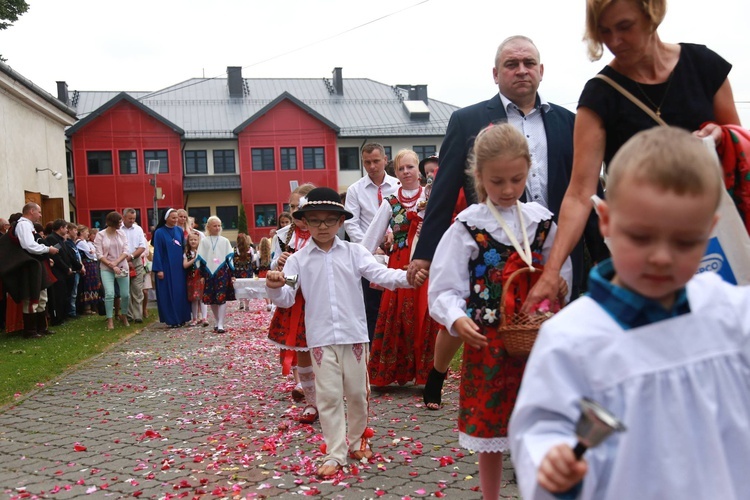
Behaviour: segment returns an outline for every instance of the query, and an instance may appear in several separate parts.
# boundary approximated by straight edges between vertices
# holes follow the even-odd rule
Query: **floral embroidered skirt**
[[[525,367],[526,359],[509,357],[503,343],[496,329],[485,327],[482,332],[487,338],[488,344],[487,348],[477,349],[465,344],[461,374],[458,426],[460,444],[477,452],[491,452],[506,451],[508,424],[516,399]]]
[[[85,275],[81,278],[83,280],[80,297],[81,306],[95,306],[99,300],[99,292],[101,285],[100,279],[99,262],[85,258],[83,259],[83,263],[85,270]]]
[[[223,304],[227,301],[231,301],[235,300],[235,293],[232,281],[231,269],[224,265],[216,271],[216,273],[212,276],[205,277],[207,273],[204,273],[205,281],[205,285],[202,299],[203,303],[218,305]]]
[[[205,287],[205,280],[204,278],[198,269],[190,269],[187,274],[187,298],[190,303],[196,300],[202,300]]]
[[[304,320],[305,312],[305,302],[301,292],[298,291],[295,298],[295,302],[293,306],[289,308],[276,308],[270,323],[269,328],[268,339],[280,347],[284,349],[300,350],[307,351],[306,333]]]

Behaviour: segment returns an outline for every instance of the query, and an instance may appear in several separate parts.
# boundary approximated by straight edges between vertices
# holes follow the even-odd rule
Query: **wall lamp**
[[[39,169],[41,168],[36,168],[36,172],[49,171],[50,171],[53,177],[57,180],[61,180],[63,176],[60,172],[53,170],[49,168],[45,168]]]

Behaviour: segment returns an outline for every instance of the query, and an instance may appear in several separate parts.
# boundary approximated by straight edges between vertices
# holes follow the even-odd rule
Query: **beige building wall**
[[[26,85],[3,70],[0,74],[0,216],[5,217],[15,212],[19,212],[26,202],[26,193],[39,193],[42,199],[49,198],[61,200],[63,208],[61,216],[67,219],[70,213],[66,167],[65,141],[64,128],[74,123],[75,119],[38,94],[43,90],[33,91]],[[35,169],[49,169],[62,174],[62,178],[57,181],[50,170],[38,172]]]
[[[241,194],[239,190],[236,191],[218,191],[192,192],[188,193],[186,208],[190,214],[190,207],[210,207],[210,215],[217,215],[216,207],[221,206],[236,206],[239,213],[239,208],[241,204]],[[224,228],[222,231],[222,235],[229,239],[234,246],[237,237],[238,231]]]

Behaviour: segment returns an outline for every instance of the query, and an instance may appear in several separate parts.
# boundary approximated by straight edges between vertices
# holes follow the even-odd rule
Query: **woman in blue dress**
[[[152,264],[152,270],[157,278],[155,285],[159,317],[160,321],[172,328],[178,327],[191,320],[190,306],[187,300],[187,289],[186,272],[183,267],[184,239],[183,229],[177,226],[178,215],[176,210],[169,208],[154,233],[153,240],[154,254]]]

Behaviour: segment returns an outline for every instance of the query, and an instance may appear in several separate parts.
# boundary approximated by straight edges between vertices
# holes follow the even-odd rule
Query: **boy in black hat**
[[[372,435],[367,429],[369,385],[367,378],[367,364],[369,357],[369,340],[361,287],[362,277],[388,288],[409,287],[404,270],[389,269],[380,263],[362,246],[341,240],[335,235],[345,220],[353,216],[345,209],[337,192],[329,188],[316,188],[308,194],[306,204],[294,213],[294,217],[305,221],[312,236],[312,242],[288,258],[283,271],[269,271],[266,277],[267,294],[278,307],[292,307],[296,291],[291,287],[284,287],[285,277],[295,275],[305,300],[305,319],[307,340],[313,359],[319,416],[327,450],[324,463],[317,471],[317,475],[324,477],[335,475],[346,461],[347,438],[349,455],[356,460],[368,459],[373,455],[367,439]],[[427,272],[422,272],[414,283],[421,285],[427,277]],[[347,402],[348,416],[344,407],[344,396]]]

